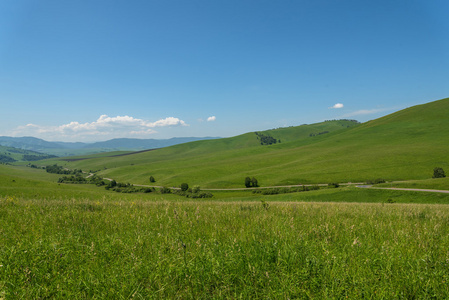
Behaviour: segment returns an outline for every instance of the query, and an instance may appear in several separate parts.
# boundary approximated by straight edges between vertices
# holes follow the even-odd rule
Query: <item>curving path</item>
[[[347,186],[354,185],[358,188],[377,189],[391,190],[406,191],[428,192],[439,193],[449,193],[449,190],[439,190],[427,189],[405,188],[396,188],[390,187],[392,188],[382,187],[375,187],[372,185],[367,185],[360,183],[340,183],[339,186]],[[251,190],[264,189],[290,187],[313,186],[326,186],[329,184],[314,184],[316,185],[308,184],[302,185],[296,185],[274,186],[259,187],[245,188],[203,188],[200,190],[207,191],[238,191]],[[149,185],[133,184],[134,186],[145,187],[161,188],[164,186],[153,186]],[[114,179],[108,178],[102,178],[106,180],[112,181]],[[172,189],[181,189],[178,187],[169,187]],[[90,177],[95,174],[91,173],[86,177]],[[403,180],[399,182],[404,182]]]

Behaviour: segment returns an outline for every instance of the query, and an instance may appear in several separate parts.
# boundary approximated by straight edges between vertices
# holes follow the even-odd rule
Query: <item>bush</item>
[[[59,177],[58,183],[89,183],[87,179],[78,174],[79,175],[73,176],[75,175],[69,176],[64,176],[60,178]]]
[[[212,198],[213,196],[213,194],[209,192],[203,192],[201,193],[197,193],[187,194],[186,197],[189,198]]]
[[[180,187],[182,189],[180,190],[184,192],[187,191],[189,189],[189,185],[186,183],[182,183]]]
[[[116,186],[117,184],[118,183],[114,180],[113,180],[109,182],[108,186],[111,188]]]
[[[376,184],[385,183],[386,181],[386,180],[382,178],[378,178],[373,180],[369,180],[365,183],[370,184]]]
[[[446,177],[444,170],[440,167],[435,167],[437,168],[434,168],[433,178],[442,178]]]
[[[199,186],[195,186],[193,189],[189,189],[185,191],[181,190],[174,190],[173,193],[180,196],[184,196],[187,198],[212,198],[213,196],[213,194],[209,192],[200,192]]]
[[[152,183],[156,182],[154,177],[152,176],[151,175],[149,179],[151,183]]]
[[[163,187],[160,189],[160,193],[163,194],[167,194],[171,193],[171,189],[167,187]]]
[[[385,183],[386,181],[386,180],[382,178],[379,178],[375,179],[374,183],[376,184]]]
[[[306,186],[302,185],[304,186],[292,187],[271,188],[253,190],[253,193],[256,194],[269,195],[273,195],[291,193],[301,192],[313,190],[318,190],[320,186]]]

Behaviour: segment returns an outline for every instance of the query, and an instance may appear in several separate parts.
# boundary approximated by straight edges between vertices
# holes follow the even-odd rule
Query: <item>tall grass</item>
[[[30,200],[10,196],[0,198],[0,298],[184,298],[354,298],[449,298],[449,292],[449,207],[445,205],[419,205],[265,202],[220,202],[130,201],[73,199],[68,201],[50,200]]]

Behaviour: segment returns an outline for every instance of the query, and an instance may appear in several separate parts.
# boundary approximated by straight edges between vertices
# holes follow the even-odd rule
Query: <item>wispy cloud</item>
[[[162,119],[153,122],[128,116],[122,116],[110,117],[106,115],[101,115],[96,121],[84,123],[80,123],[75,121],[57,126],[44,126],[33,124],[28,124],[24,126],[20,126],[13,131],[12,136],[22,136],[27,135],[54,140],[81,140],[92,139],[93,136],[99,139],[128,136],[143,136],[157,132],[153,128],[161,127],[182,126],[189,126],[183,120],[173,117],[169,117]]]
[[[330,109],[339,109],[344,107],[345,106],[341,103],[337,103],[331,107],[328,108]]]
[[[359,110],[345,114],[341,117],[345,118],[359,116],[374,114],[384,112],[394,110],[391,108],[377,108],[375,109],[367,109]]]
[[[216,116],[210,116],[212,117],[208,117],[207,120],[209,122],[215,121],[216,120]]]

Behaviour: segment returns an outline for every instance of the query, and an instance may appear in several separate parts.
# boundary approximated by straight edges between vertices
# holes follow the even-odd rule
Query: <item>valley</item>
[[[197,141],[146,151],[118,151],[66,157],[53,157],[31,162],[17,161],[0,164],[0,299],[19,298],[252,298],[373,298],[448,298],[449,196],[449,181],[447,177],[435,178],[435,167],[448,171],[449,98],[406,109],[364,124],[349,120],[333,120],[315,124],[253,132],[229,138]],[[207,198],[194,198],[194,189],[213,194]],[[125,185],[120,191],[108,186],[111,181]],[[247,176],[256,186],[245,187]],[[71,182],[61,180],[62,176],[73,177]],[[188,186],[183,195],[177,191]]]

